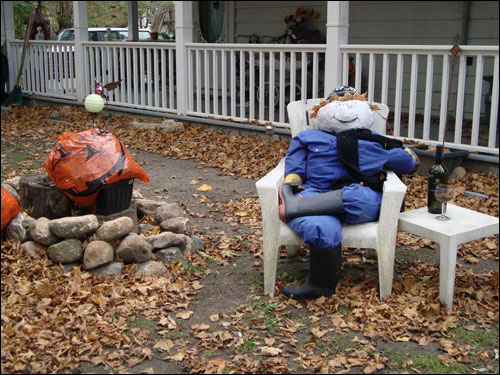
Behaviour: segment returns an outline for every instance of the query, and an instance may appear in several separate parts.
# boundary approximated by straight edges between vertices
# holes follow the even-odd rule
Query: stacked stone
[[[44,217],[34,219],[23,211],[5,227],[5,239],[21,242],[21,248],[36,257],[35,247],[37,243],[47,247],[47,257],[55,263],[64,265],[66,269],[80,264],[83,270],[104,275],[113,274],[120,278],[124,264],[138,263],[136,273],[146,275],[166,273],[165,263],[179,260],[183,265],[188,266],[185,256],[204,246],[198,237],[192,236],[192,228],[189,220],[177,204],[144,199],[134,191],[132,205],[136,207],[139,214],[153,218],[155,223],[160,226],[161,233],[145,237],[138,234],[137,224],[131,217],[123,216],[99,223],[98,216],[91,214],[54,219],[50,220]],[[19,177],[5,181],[2,185],[15,193],[19,188]],[[145,233],[154,226],[141,224],[138,232]],[[154,253],[156,260],[152,260]]]

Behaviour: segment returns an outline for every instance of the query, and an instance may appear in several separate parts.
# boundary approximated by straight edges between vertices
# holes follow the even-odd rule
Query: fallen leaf
[[[213,190],[213,187],[212,186],[207,184],[204,184],[202,185],[198,188],[196,189],[199,191],[208,191]]]
[[[396,341],[407,342],[411,339],[410,338],[405,336],[403,337],[396,337]]]
[[[209,320],[213,322],[217,322],[219,319],[219,314],[214,314],[210,316],[209,319]]]
[[[264,341],[267,346],[271,347],[275,342],[276,341],[275,338],[264,338]]]
[[[363,370],[363,373],[368,374],[370,374],[376,371],[376,367],[375,366],[370,364],[371,365],[366,366]]]
[[[203,324],[193,325],[192,324],[191,328],[196,331],[205,331],[210,329],[210,325],[205,324],[201,323]]]
[[[196,290],[198,290],[204,288],[204,285],[200,284],[201,283],[197,280],[196,280],[192,282],[192,287]]]
[[[324,336],[325,334],[329,332],[329,330],[328,329],[324,330],[321,330],[318,326],[311,328],[311,333],[313,333],[316,337],[320,338]]]
[[[492,279],[493,284],[497,286],[498,287],[500,283],[499,276],[499,271],[495,271],[493,274],[491,279]]]
[[[271,347],[265,346],[267,347],[260,347],[261,353],[262,355],[271,356],[276,356],[282,352],[282,350],[278,348]]]
[[[466,256],[464,259],[468,262],[472,264],[477,264],[479,261],[479,259],[473,256]]]
[[[192,316],[194,312],[189,310],[184,312],[179,312],[176,314],[176,318],[187,319],[188,319]]]
[[[169,339],[165,340],[161,340],[157,342],[156,343],[153,347],[153,349],[155,349],[163,351],[168,351],[172,348],[174,347],[174,343]]]
[[[186,349],[185,348],[181,348],[178,353],[172,356],[169,356],[166,358],[175,362],[182,362],[185,357],[187,353]]]

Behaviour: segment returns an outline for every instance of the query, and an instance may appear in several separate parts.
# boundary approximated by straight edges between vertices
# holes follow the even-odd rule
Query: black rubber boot
[[[342,196],[342,189],[335,190],[313,196],[302,198],[298,198],[294,196],[291,185],[285,184],[278,189],[279,197],[279,214],[280,218],[283,222],[287,222],[297,217],[320,215],[336,215],[344,212]]]
[[[321,249],[311,247],[310,252],[310,273],[308,281],[299,286],[284,286],[282,292],[285,296],[290,297],[296,300],[315,299],[323,296],[328,297],[335,293],[336,287],[340,277],[341,265],[341,245],[336,246],[338,247]]]

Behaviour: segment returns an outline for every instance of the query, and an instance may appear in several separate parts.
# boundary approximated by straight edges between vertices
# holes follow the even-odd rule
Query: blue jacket
[[[292,139],[285,161],[285,176],[292,173],[301,176],[304,187],[327,192],[338,179],[349,174],[339,158],[337,152],[337,137],[329,133],[319,130],[304,130]],[[411,173],[415,166],[414,162],[410,154],[400,148],[386,150],[378,143],[362,140],[358,140],[359,158],[359,167],[362,172],[370,172],[382,169],[389,169],[398,174]]]

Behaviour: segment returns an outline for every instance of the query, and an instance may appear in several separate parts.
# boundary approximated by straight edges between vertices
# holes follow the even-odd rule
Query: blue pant
[[[343,188],[342,195],[344,207],[344,213],[334,216],[307,216],[294,219],[287,223],[294,233],[301,237],[305,244],[318,248],[330,248],[339,245],[341,242],[342,223],[356,224],[378,220],[382,198],[382,193],[376,192],[369,188],[354,184]],[[323,192],[313,189],[306,189],[300,193],[304,197],[320,194]]]

